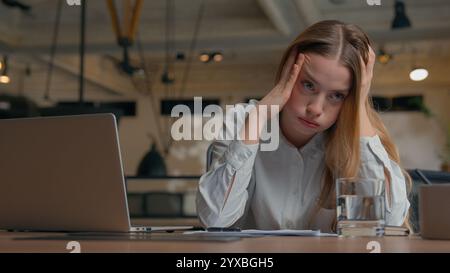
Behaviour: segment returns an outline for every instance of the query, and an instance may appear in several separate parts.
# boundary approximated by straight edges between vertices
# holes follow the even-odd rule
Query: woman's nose
[[[324,102],[324,98],[321,98],[321,96],[319,96],[310,101],[308,105],[307,104],[307,109],[306,109],[308,114],[313,117],[319,117],[323,112]]]

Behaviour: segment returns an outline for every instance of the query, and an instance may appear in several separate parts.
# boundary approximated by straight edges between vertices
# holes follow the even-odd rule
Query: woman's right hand
[[[270,109],[270,105],[275,105],[279,106],[279,111],[281,111],[284,106],[291,96],[292,90],[300,72],[305,59],[305,55],[301,53],[297,55],[297,50],[292,50],[283,68],[280,78],[278,82],[275,86],[257,105],[267,105]],[[271,114],[277,114],[276,112]]]
[[[283,68],[279,81],[275,86],[256,106],[249,114],[248,118],[246,120],[244,130],[241,131],[241,139],[246,144],[255,144],[259,142],[259,137],[263,128],[267,121],[269,119],[280,112],[291,96],[292,90],[300,72],[305,59],[305,55],[301,53],[297,54],[297,50],[293,50],[290,54]],[[258,111],[261,106],[267,106],[266,111]],[[249,126],[250,122],[260,125],[258,126]],[[273,108],[272,106],[276,106],[277,112],[272,112]]]

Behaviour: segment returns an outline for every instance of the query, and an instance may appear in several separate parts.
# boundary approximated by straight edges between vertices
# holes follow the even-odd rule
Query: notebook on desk
[[[385,226],[385,236],[408,236],[410,233],[409,229],[404,227],[398,226]]]
[[[189,230],[192,226],[158,227],[131,227],[120,149],[115,116],[111,114],[88,115],[0,120],[0,203],[0,229],[13,230],[52,231],[130,232]]]

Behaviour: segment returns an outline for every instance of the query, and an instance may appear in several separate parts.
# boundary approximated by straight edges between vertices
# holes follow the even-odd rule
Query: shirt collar
[[[303,155],[313,155],[316,153],[325,151],[324,150],[325,145],[324,142],[325,138],[324,137],[324,132],[321,132],[316,134],[311,138],[309,142],[299,149],[296,147],[291,143],[287,139],[284,135],[280,127],[279,131],[280,137],[280,142],[285,146],[291,149],[292,149],[296,150]]]

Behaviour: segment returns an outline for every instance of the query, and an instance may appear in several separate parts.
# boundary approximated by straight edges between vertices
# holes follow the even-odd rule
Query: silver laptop
[[[111,114],[88,115],[0,120],[0,229],[10,230],[55,231],[126,232],[143,232],[159,230],[175,230],[192,228],[183,226],[177,227],[131,227],[130,222],[121,156],[115,116]]]

